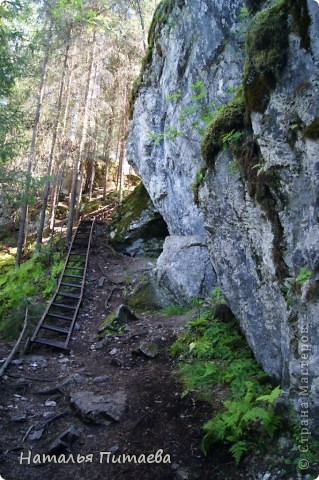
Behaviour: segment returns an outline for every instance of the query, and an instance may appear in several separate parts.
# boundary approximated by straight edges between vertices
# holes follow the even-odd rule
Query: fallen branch
[[[12,360],[22,340],[27,327],[28,321],[28,308],[26,308],[26,311],[24,321],[23,328],[17,341],[8,357],[3,365],[0,370],[0,379],[4,374],[5,372]]]
[[[104,303],[105,310],[107,310],[109,305],[108,304],[115,290],[119,290],[122,288],[115,286],[113,286],[110,291]]]

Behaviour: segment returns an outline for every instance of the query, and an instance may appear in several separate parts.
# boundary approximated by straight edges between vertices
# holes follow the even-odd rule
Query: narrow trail
[[[132,285],[153,266],[153,260],[120,256],[108,245],[106,224],[99,223],[95,226],[88,270],[86,291],[70,344],[70,354],[66,355],[50,348],[39,346],[29,354],[14,361],[1,383],[0,473],[5,480],[68,479],[112,480],[135,479],[153,480],[234,478],[232,474],[227,476],[227,464],[220,478],[220,465],[227,459],[231,471],[234,466],[223,449],[216,450],[211,458],[207,459],[200,453],[201,425],[211,416],[210,407],[193,399],[189,394],[183,398],[181,388],[173,374],[175,365],[168,353],[168,348],[181,324],[188,320],[188,316],[170,317],[145,313],[127,324],[122,335],[115,334],[103,343],[99,343],[98,332],[101,322],[106,315],[125,302],[124,291]],[[139,351],[140,343],[154,341],[159,347],[159,355],[155,358],[148,358]],[[38,461],[48,454],[56,456],[63,463],[55,463],[54,458],[41,464]],[[4,359],[10,346],[2,344],[0,354]],[[163,460],[158,463],[142,463],[146,461]],[[124,460],[125,454],[133,457]],[[157,453],[157,457],[146,457]]]

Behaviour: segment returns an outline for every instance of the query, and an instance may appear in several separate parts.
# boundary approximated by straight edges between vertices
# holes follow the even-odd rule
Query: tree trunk
[[[43,99],[44,89],[46,77],[50,46],[51,45],[53,22],[53,18],[51,17],[46,41],[45,52],[42,65],[42,70],[37,104],[30,150],[28,159],[27,172],[25,191],[25,198],[22,207],[17,246],[17,250],[15,262],[16,268],[20,265],[22,253],[26,232],[26,223],[28,212],[29,198],[32,173],[35,155],[35,150],[38,132],[39,123]]]
[[[48,177],[50,177],[52,173],[52,167],[54,158],[57,136],[58,129],[60,121],[62,102],[67,65],[68,57],[70,46],[70,36],[67,41],[68,42],[66,47],[63,66],[58,99],[57,110],[53,131],[51,147],[48,166],[47,173]],[[46,211],[50,190],[51,183],[49,178],[46,183],[44,191],[42,204],[39,224],[37,236],[37,249],[40,250],[42,243],[42,239],[45,222],[45,217]]]
[[[98,151],[98,141],[99,127],[97,122],[96,125],[94,135],[94,145],[92,154],[91,165],[91,169],[89,181],[89,186],[88,190],[89,194],[89,201],[91,201],[93,192],[94,180],[95,180],[96,160],[96,155]]]
[[[142,11],[141,7],[140,0],[134,0],[135,7],[137,12],[139,16],[141,27],[142,32],[143,46],[145,52],[147,47],[146,44],[146,36],[145,25]]]
[[[96,47],[95,44],[95,31],[93,37],[93,47],[87,79],[85,94],[84,107],[84,113],[82,123],[82,128],[80,145],[77,154],[73,171],[71,194],[69,209],[69,216],[67,228],[66,242],[70,242],[72,237],[72,231],[75,212],[77,190],[78,176],[80,162],[84,148],[87,133],[89,113],[89,105],[91,85],[93,80],[94,64]],[[80,197],[80,191],[79,194]]]
[[[118,175],[117,188],[119,196],[119,201],[121,204],[123,197],[124,175],[124,167],[125,147],[125,143],[127,127],[128,110],[127,93],[128,87],[127,82],[125,82],[124,93],[124,109],[123,113],[121,129],[120,134],[120,151],[119,160]]]

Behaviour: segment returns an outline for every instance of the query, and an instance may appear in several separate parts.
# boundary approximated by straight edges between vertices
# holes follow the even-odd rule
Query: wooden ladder
[[[36,344],[41,344],[69,351],[69,343],[81,303],[84,291],[85,281],[93,229],[95,220],[83,220],[78,226],[71,242],[63,269],[60,276],[56,290],[40,320],[30,340],[30,349]]]

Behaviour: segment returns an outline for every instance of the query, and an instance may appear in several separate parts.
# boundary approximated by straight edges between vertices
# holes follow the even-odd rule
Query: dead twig
[[[108,308],[108,304],[115,290],[119,290],[122,288],[115,286],[113,286],[110,291],[104,303],[105,310],[109,309]]]
[[[26,311],[24,321],[23,328],[18,339],[11,352],[8,356],[5,362],[1,368],[0,371],[0,378],[3,376],[10,363],[16,352],[21,342],[27,327],[28,321],[28,308],[26,308]]]
[[[24,436],[22,440],[22,443],[24,443],[24,442],[27,438],[31,431],[35,425],[33,425],[35,424],[31,425]]]

